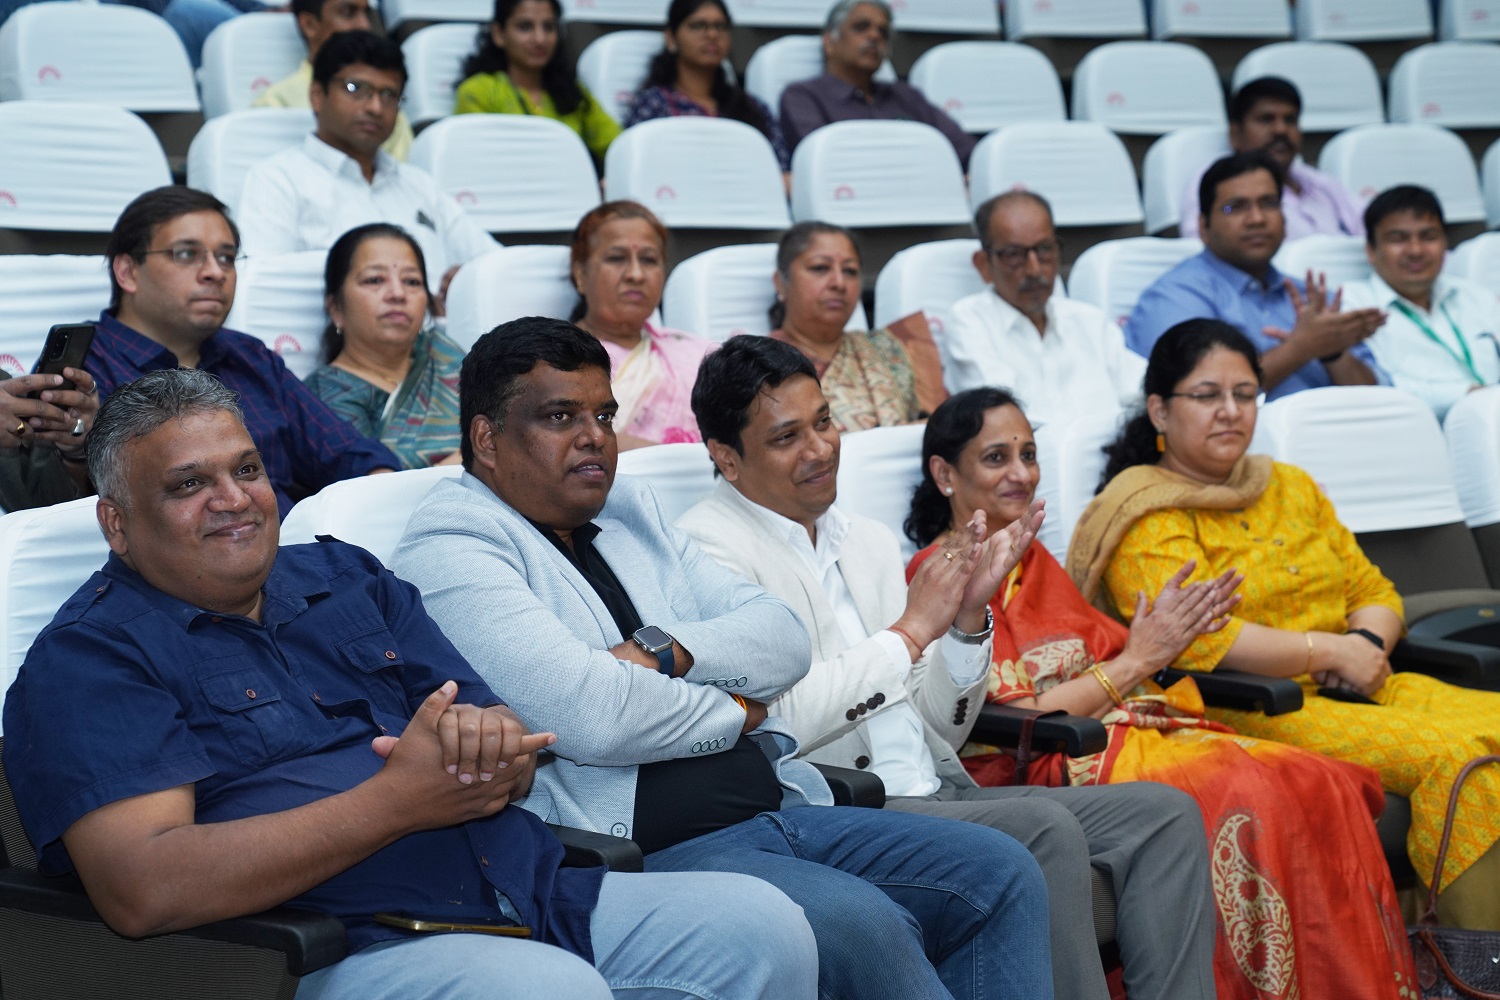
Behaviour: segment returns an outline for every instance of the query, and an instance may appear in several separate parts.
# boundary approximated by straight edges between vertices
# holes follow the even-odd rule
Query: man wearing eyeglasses
[[[438,300],[458,265],[499,246],[425,170],[394,160],[381,147],[395,127],[407,76],[401,48],[393,41],[362,30],[335,33],[322,44],[313,60],[313,83],[309,92],[317,128],[299,147],[285,150],[247,172],[237,218],[242,226],[246,253],[256,255],[327,249],[347,230],[372,222],[390,222],[407,229],[421,246],[429,275],[442,275]]]
[[[1128,346],[1145,357],[1163,333],[1178,323],[1191,318],[1215,318],[1237,327],[1259,348],[1268,400],[1306,389],[1331,385],[1390,384],[1364,341],[1386,321],[1383,311],[1373,308],[1341,310],[1341,293],[1329,290],[1323,277],[1309,272],[1304,282],[1283,275],[1271,264],[1284,239],[1281,176],[1275,162],[1258,150],[1220,158],[1204,173],[1199,192],[1201,233],[1205,249],[1164,274],[1142,294],[1124,329]]]
[[[981,244],[973,256],[974,266],[989,287],[956,302],[952,310],[952,327],[937,338],[942,352],[945,384],[952,393],[983,385],[1010,387],[1023,397],[1028,415],[1035,423],[1047,424],[1077,413],[1081,400],[1130,407],[1140,400],[1146,361],[1127,349],[1119,325],[1093,305],[1053,295],[1061,250],[1049,204],[1034,192],[1016,190],[989,199],[975,212],[974,225]]]
[[[400,468],[399,459],[378,441],[362,436],[307,388],[261,340],[222,327],[234,300],[240,237],[223,204],[211,195],[185,187],[164,187],[140,195],[121,213],[106,247],[112,290],[111,306],[101,314],[85,367],[95,378],[99,399],[148,372],[183,367],[210,372],[238,395],[246,425],[262,457],[283,517],[296,499],[342,479]]]

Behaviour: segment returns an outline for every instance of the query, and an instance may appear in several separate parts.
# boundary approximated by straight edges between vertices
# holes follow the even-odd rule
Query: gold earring
[[[1164,453],[1165,449],[1165,442],[1164,433],[1158,429],[1155,440],[1156,449],[1158,453]]]

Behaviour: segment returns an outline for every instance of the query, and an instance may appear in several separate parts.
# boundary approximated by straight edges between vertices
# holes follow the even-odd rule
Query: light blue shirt
[[[1296,322],[1295,304],[1285,286],[1285,276],[1270,266],[1264,283],[1205,250],[1168,271],[1142,294],[1125,327],[1126,345],[1147,358],[1160,335],[1178,323],[1193,318],[1215,318],[1231,324],[1247,336],[1262,353],[1278,345],[1279,340],[1262,332],[1266,326],[1290,331]],[[1322,363],[1312,360],[1266,392],[1269,400],[1310,388],[1322,387],[1334,384]],[[1389,379],[1362,343],[1350,350],[1369,367],[1381,384],[1389,384]],[[1292,279],[1299,292],[1306,291],[1302,282]]]

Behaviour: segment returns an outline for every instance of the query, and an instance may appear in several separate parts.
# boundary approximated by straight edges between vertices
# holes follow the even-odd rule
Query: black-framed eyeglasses
[[[342,77],[336,77],[333,82],[340,84],[343,88],[357,103],[368,104],[377,94],[386,106],[399,105],[404,102],[404,94],[402,90],[385,87],[379,87],[366,81]]]
[[[143,255],[166,255],[173,264],[183,268],[200,267],[211,257],[220,268],[227,271],[233,271],[236,267],[237,263],[246,259],[245,255],[241,254],[236,250],[221,250],[211,251],[205,247],[197,245],[179,245],[162,249],[144,251]]]
[[[1030,255],[1035,254],[1039,264],[1045,265],[1055,263],[1059,258],[1062,248],[1062,240],[1054,238],[1031,246],[1011,245],[989,248],[987,252],[1000,262],[1005,268],[1014,270],[1023,266]]]

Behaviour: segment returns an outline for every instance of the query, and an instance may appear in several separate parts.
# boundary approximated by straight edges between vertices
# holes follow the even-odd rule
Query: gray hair
[[[989,225],[994,212],[1004,205],[1014,201],[1022,200],[1034,203],[1045,212],[1050,223],[1055,226],[1054,216],[1049,202],[1041,195],[1033,191],[1024,189],[1012,189],[991,197],[979,206],[974,215],[973,224],[977,238],[985,249],[991,249],[989,242]]]
[[[102,406],[87,441],[88,473],[100,496],[129,509],[128,473],[123,450],[130,442],[150,434],[168,420],[202,412],[227,411],[243,422],[243,414],[235,393],[210,374],[193,368],[177,368],[150,372],[114,390]]]
[[[887,0],[837,0],[828,13],[824,28],[824,33],[836,38],[840,35],[843,27],[853,9],[862,4],[867,4],[878,8],[883,11],[889,20],[893,20],[893,14],[892,9]]]

